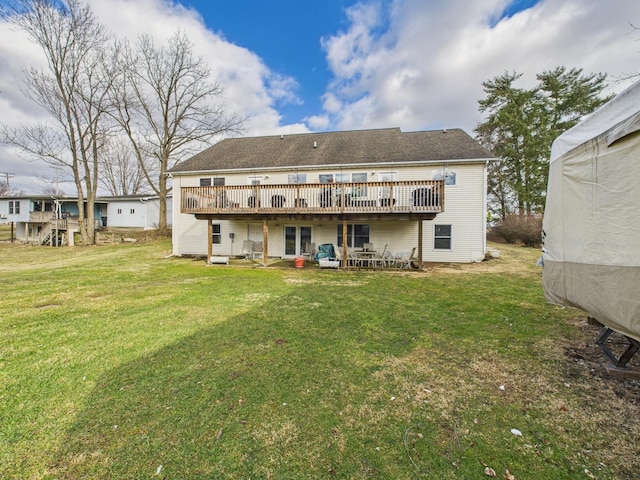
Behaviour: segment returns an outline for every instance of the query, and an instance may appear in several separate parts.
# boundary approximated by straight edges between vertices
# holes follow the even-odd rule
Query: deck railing
[[[422,181],[405,181],[357,183],[258,185],[231,185],[181,188],[181,212],[188,214],[295,214],[386,213],[439,213],[444,211],[444,181],[424,180]]]

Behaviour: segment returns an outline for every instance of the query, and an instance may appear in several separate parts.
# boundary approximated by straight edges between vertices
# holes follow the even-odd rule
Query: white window
[[[296,173],[292,174],[288,174],[288,183],[291,184],[302,184],[307,183],[307,174],[305,173]]]
[[[434,249],[444,249],[451,250],[452,238],[452,225],[434,225]]]
[[[347,224],[347,246],[353,248],[363,248],[364,244],[370,242],[370,225],[366,224]],[[338,247],[343,247],[343,225],[339,224],[337,226],[337,243]]]
[[[202,186],[221,186],[225,185],[225,177],[216,177],[210,178],[200,178],[199,181],[199,185]]]
[[[214,244],[218,244],[218,245],[222,243],[221,226],[221,224],[212,224],[213,229],[212,238],[212,243]]]
[[[122,214],[122,209],[120,208],[117,209],[117,214]]]
[[[130,210],[130,214],[135,214],[135,209],[131,208]]]
[[[258,185],[262,184],[265,178],[264,176],[249,176],[248,179],[248,185]]]
[[[448,186],[452,186],[456,185],[456,170],[447,168],[436,170],[432,170],[432,180],[444,180],[444,184]]]
[[[20,201],[9,201],[9,214],[20,214]]]

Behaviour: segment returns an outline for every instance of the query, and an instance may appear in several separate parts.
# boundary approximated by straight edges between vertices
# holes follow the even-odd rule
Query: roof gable
[[[174,173],[202,171],[236,170],[265,168],[316,167],[327,165],[385,164],[465,160],[487,160],[493,158],[478,142],[460,129],[413,132],[404,133],[398,128],[384,129],[300,134],[234,138],[226,139],[179,164],[170,171]]]

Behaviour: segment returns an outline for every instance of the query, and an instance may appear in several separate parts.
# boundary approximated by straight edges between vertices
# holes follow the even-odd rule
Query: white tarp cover
[[[543,285],[546,298],[553,303],[578,307],[612,329],[640,341],[640,81],[622,92],[583,121],[557,138],[552,145],[545,212],[543,223]]]

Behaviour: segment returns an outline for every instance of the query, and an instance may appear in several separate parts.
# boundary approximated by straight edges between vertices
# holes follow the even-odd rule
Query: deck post
[[[267,266],[268,252],[268,222],[265,218],[263,221],[263,252],[262,256],[263,260],[263,266]]]
[[[212,219],[208,217],[207,222],[207,253],[208,251],[207,264],[211,263],[211,259],[213,252],[213,243],[212,245],[213,237],[213,228]]]
[[[342,257],[343,265],[343,269],[349,269],[348,260],[348,241],[347,243],[348,235],[348,227],[347,220],[343,218],[342,238],[343,236],[343,248]]]
[[[418,223],[418,266],[419,270],[423,270],[423,226],[424,220],[420,219]]]

